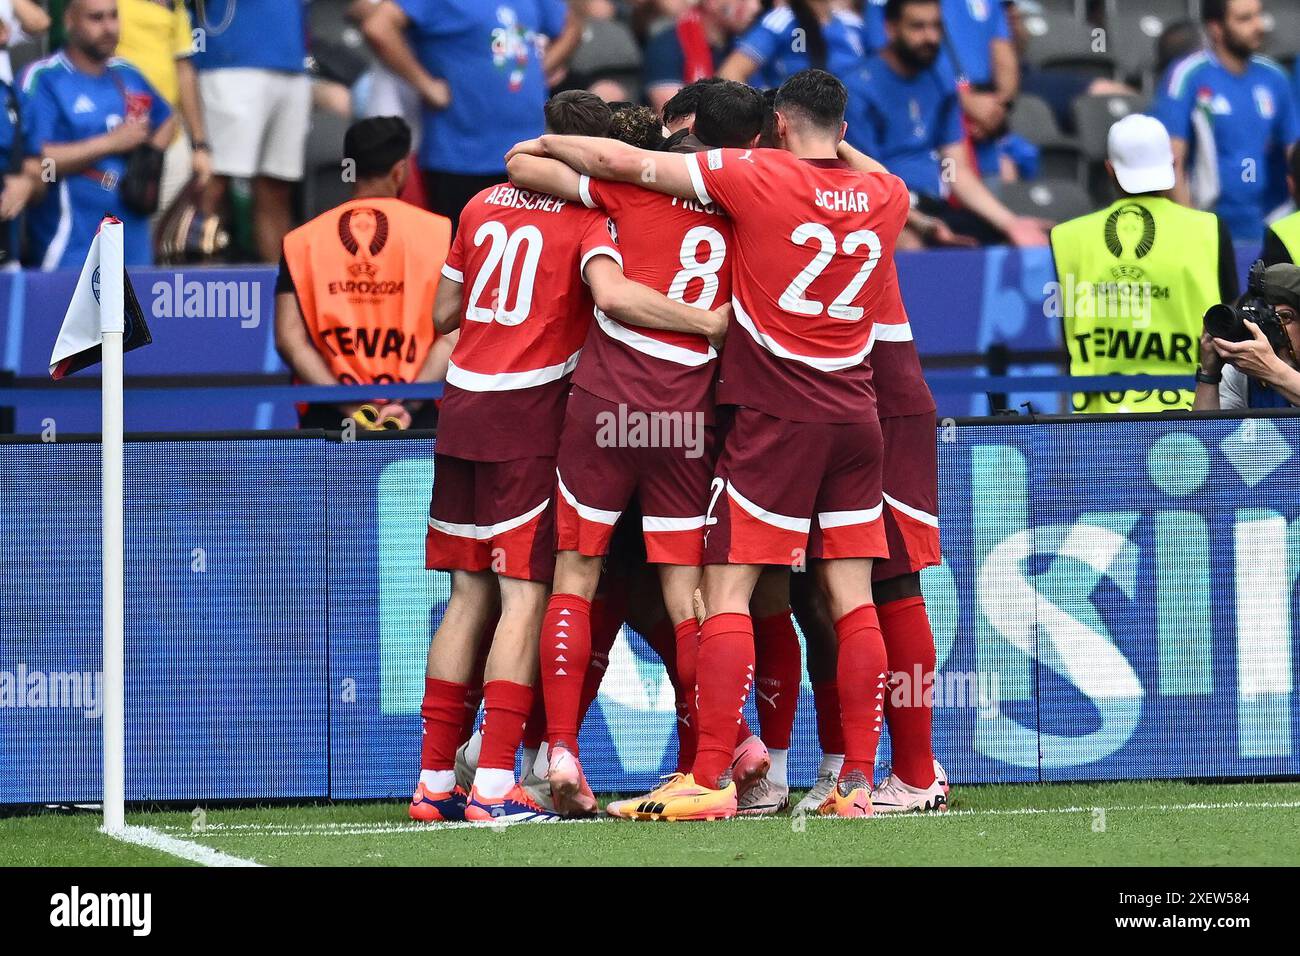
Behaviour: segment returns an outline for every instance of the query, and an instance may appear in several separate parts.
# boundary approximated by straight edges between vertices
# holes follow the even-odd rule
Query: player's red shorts
[[[505,577],[544,582],[552,581],[555,557],[555,459],[549,456],[498,462],[479,462],[434,453],[434,480],[426,542],[426,568],[442,570],[493,571]]]
[[[885,453],[883,477],[885,530],[890,556],[873,564],[873,580],[880,581],[912,573],[941,562],[938,516],[936,418],[934,413],[881,419]]]
[[[792,422],[743,407],[737,409],[723,444],[712,487],[705,540],[705,563],[800,565],[807,559],[876,558],[888,554],[882,514],[882,433],[878,422],[836,424]]]
[[[705,505],[713,472],[713,428],[703,425],[703,416],[692,413],[652,413],[627,409],[575,386],[570,391],[557,460],[558,486],[557,512],[558,548],[592,556],[606,555],[616,522],[634,495],[639,499],[647,562],[697,567],[702,561]]]

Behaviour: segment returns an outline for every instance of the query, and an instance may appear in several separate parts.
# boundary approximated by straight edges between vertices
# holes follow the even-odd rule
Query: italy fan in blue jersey
[[[808,68],[822,69],[842,77],[854,68],[865,52],[862,20],[858,15],[838,8],[829,0],[791,0],[784,6],[774,7],[737,40],[734,49],[718,70],[718,75],[726,79],[775,88],[793,74]]]
[[[42,157],[43,177],[49,187],[43,199],[28,210],[31,263],[45,270],[80,268],[103,217],[108,213],[123,221],[126,265],[148,265],[152,259],[147,215],[129,210],[122,200],[122,183],[131,151],[147,142],[162,150],[171,140],[174,123],[169,105],[134,66],[114,56],[120,33],[116,0],[70,0],[65,11],[66,46],[31,66],[22,81],[22,113],[29,150]]]
[[[1209,45],[1174,64],[1164,79],[1154,112],[1171,133],[1179,176],[1175,196],[1179,201],[1215,211],[1226,221],[1236,240],[1257,242],[1266,217],[1286,201],[1285,165],[1300,132],[1289,76],[1277,63],[1259,54],[1265,35],[1262,0],[1204,0],[1203,17]]]

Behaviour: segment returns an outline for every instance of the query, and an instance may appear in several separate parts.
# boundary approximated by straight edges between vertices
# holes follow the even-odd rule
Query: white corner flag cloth
[[[109,216],[104,218],[92,243],[51,355],[49,369],[51,377],[57,380],[99,362],[104,332],[124,332],[124,352],[148,344],[151,337],[125,272],[123,224],[116,218]]]

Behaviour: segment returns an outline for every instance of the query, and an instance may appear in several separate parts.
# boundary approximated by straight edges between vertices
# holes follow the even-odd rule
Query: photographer
[[[1237,306],[1216,306],[1206,314],[1193,410],[1228,410],[1300,406],[1300,269],[1293,264],[1279,264],[1264,268],[1262,261],[1252,268],[1248,292]]]

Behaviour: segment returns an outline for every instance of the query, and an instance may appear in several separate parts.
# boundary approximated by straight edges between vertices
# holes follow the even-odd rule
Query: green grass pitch
[[[385,866],[580,865],[760,866],[765,865],[1249,865],[1293,864],[1300,856],[1300,783],[1246,784],[1196,784],[1171,782],[955,787],[948,814],[849,821],[789,818],[682,824],[610,821],[493,827],[418,825],[407,820],[404,803],[390,802],[128,814],[128,822],[203,853],[205,847],[221,854],[203,862],[253,861],[265,865]],[[96,814],[52,812],[0,818],[0,866],[194,865],[168,853],[104,836]]]

